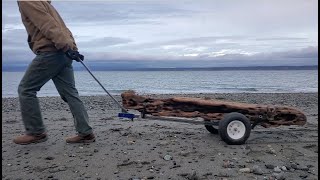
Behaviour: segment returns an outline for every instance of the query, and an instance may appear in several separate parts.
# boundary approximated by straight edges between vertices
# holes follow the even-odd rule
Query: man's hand
[[[75,61],[79,62],[84,60],[84,56],[82,55],[77,51],[75,51],[70,49],[65,52],[66,56],[73,60],[77,60]]]

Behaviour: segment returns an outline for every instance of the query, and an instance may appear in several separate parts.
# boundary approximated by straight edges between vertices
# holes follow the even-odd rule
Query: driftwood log
[[[204,121],[221,120],[226,113],[237,112],[244,114],[253,124],[256,120],[260,120],[260,125],[264,127],[276,127],[282,125],[304,125],[306,122],[306,117],[304,113],[294,108],[285,106],[267,105],[254,104],[235,102],[231,102],[212,99],[193,98],[181,97],[176,97],[165,99],[158,99],[146,97],[138,95],[133,91],[127,91],[121,94],[123,106],[127,109],[132,109],[155,116],[176,117],[194,118],[201,117]]]

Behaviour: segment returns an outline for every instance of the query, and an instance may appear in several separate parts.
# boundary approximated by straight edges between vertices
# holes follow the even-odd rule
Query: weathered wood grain
[[[275,105],[269,105],[253,104],[237,102],[231,102],[212,99],[191,98],[185,97],[176,97],[164,99],[159,99],[141,96],[136,94],[134,91],[127,91],[121,94],[123,106],[128,109],[132,109],[155,116],[161,116],[194,118],[199,117],[203,118],[206,121],[217,120],[221,120],[226,113],[237,112],[244,114],[253,124],[257,120],[264,120],[259,124],[265,127],[276,127],[282,125],[304,125],[307,119],[303,112],[292,107]]]

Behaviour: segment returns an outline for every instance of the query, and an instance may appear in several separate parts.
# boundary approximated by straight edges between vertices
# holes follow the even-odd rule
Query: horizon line
[[[318,69],[318,65],[291,65],[293,66],[287,65],[265,66],[236,66],[214,67],[156,67],[158,68],[150,67],[134,67],[130,68],[130,67],[126,68],[112,67],[99,67],[92,65],[94,66],[88,67],[92,69],[90,70],[97,71],[203,71],[208,70],[213,71],[234,70],[316,70]],[[18,66],[20,67],[3,67],[2,65],[2,71],[5,72],[18,72],[25,71],[27,67]],[[83,67],[81,66],[74,66],[74,71],[83,71],[87,70]]]

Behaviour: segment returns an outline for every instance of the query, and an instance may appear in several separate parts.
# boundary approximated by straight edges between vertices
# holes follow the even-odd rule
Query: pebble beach
[[[17,98],[2,98],[2,179],[12,180],[19,179],[65,179],[120,180],[165,179],[180,180],[190,179],[194,180],[207,179],[279,179],[318,179],[318,93],[222,93],[220,94],[152,94],[146,95],[154,98],[185,97],[193,97],[259,104],[283,105],[294,107],[304,112],[307,117],[307,123],[303,126],[282,126],[274,128],[265,128],[258,126],[254,129],[246,143],[242,145],[228,145],[222,141],[219,135],[211,134],[201,125],[144,119],[130,120],[119,119],[116,114],[121,111],[114,102],[107,96],[81,96],[88,112],[96,137],[96,142],[89,144],[67,144],[64,139],[75,134],[72,115],[67,104],[59,97],[39,97],[43,119],[47,129],[49,139],[43,143],[27,145],[16,145],[11,141],[14,137],[24,132]],[[121,103],[121,96],[114,97]]]

